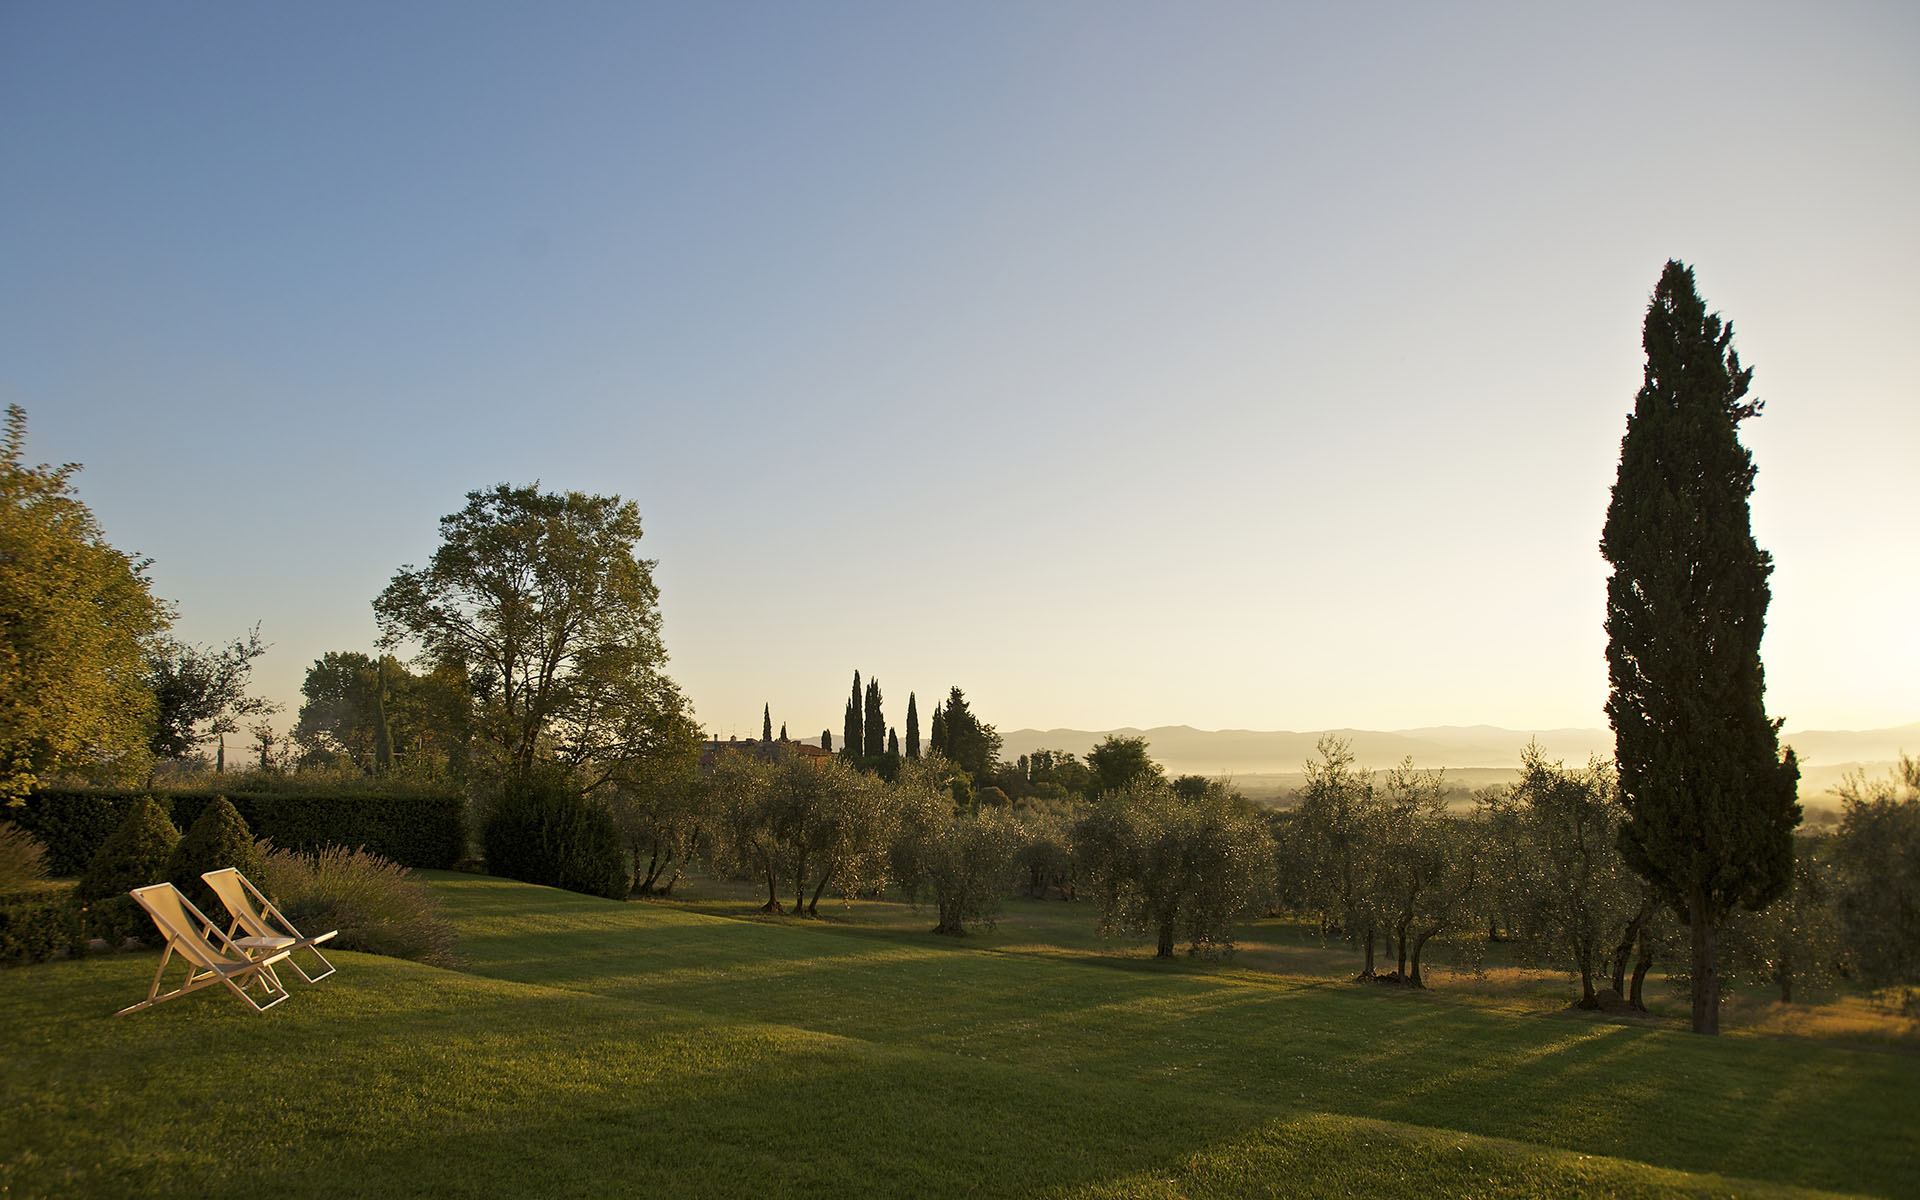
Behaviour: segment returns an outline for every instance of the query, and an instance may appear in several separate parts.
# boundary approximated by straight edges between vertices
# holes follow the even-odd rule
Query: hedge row
[[[269,839],[278,848],[311,852],[328,845],[359,847],[408,867],[447,868],[463,856],[466,841],[464,800],[458,793],[415,791],[380,792],[357,789],[349,791],[282,792],[251,794],[235,791],[188,791],[153,794],[178,829],[187,829],[205,806],[222,794],[230,800],[255,836]],[[122,822],[130,805],[144,792],[129,790],[51,789],[34,792],[8,815],[44,845],[48,870],[59,877],[83,874],[95,851]]]

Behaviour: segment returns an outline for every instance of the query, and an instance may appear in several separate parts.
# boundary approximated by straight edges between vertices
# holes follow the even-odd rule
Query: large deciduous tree
[[[1609,699],[1622,797],[1628,816],[1619,837],[1625,859],[1690,926],[1693,1029],[1717,1033],[1719,993],[1715,942],[1720,925],[1736,907],[1759,908],[1782,893],[1791,879],[1798,770],[1791,752],[1781,762],[1777,723],[1766,716],[1760,646],[1769,594],[1770,557],[1753,541],[1748,510],[1756,468],[1737,435],[1738,423],[1759,413],[1761,404],[1746,398],[1752,376],[1731,347],[1732,327],[1705,310],[1689,267],[1669,260],[1654,293],[1644,323],[1645,373],[1628,426],[1600,546],[1612,569],[1607,591]]]
[[[506,776],[525,782],[538,760],[549,758],[578,772],[588,790],[616,776],[631,761],[656,753],[675,736],[685,701],[662,669],[665,662],[652,561],[636,557],[642,524],[635,504],[617,497],[504,485],[469,493],[465,507],[441,520],[442,542],[425,568],[403,567],[373,604],[385,639],[416,639],[433,665],[464,670],[475,697],[476,735],[493,749]]]
[[[74,495],[70,480],[79,465],[29,466],[23,458],[27,419],[21,407],[8,406],[5,436],[0,441],[0,801],[29,791],[43,774],[65,770],[136,778],[144,757],[153,702],[144,678],[143,646],[167,627],[169,612],[152,595],[144,564],[109,546],[89,509]]]
[[[279,704],[247,694],[252,663],[270,648],[260,640],[257,626],[245,637],[216,648],[196,646],[163,636],[149,644],[146,675],[156,703],[149,748],[156,759],[184,759],[193,756],[201,745],[239,731],[242,717],[270,715],[280,710]]]

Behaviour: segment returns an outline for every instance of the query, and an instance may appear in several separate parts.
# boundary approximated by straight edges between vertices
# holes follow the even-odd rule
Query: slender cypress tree
[[[375,775],[385,775],[392,767],[393,747],[389,722],[384,700],[387,656],[382,654],[377,667],[374,703],[374,729],[373,766]]]
[[[763,706],[763,721],[762,742],[769,742],[773,741],[773,735],[770,714],[770,702]]]
[[[1758,909],[1780,895],[1791,882],[1798,768],[1791,749],[1780,759],[1777,722],[1766,717],[1760,647],[1769,595],[1770,556],[1753,541],[1749,505],[1756,468],[1737,435],[1737,423],[1760,413],[1761,403],[1745,399],[1752,375],[1731,348],[1732,327],[1704,309],[1690,268],[1669,260],[1653,295],[1644,325],[1645,374],[1628,424],[1600,551],[1613,568],[1607,594],[1609,700],[1622,798],[1628,814],[1618,841],[1624,858],[1690,926],[1693,1029],[1717,1034],[1720,981],[1716,959],[1718,928],[1737,906]]]
[[[783,722],[779,734],[779,741],[784,742],[789,741],[786,723]]]
[[[910,691],[906,717],[906,730],[905,751],[906,757],[917,760],[920,756],[920,730],[915,695]]]
[[[900,740],[896,730],[889,728],[888,732],[886,753],[895,758],[900,757]]]
[[[864,736],[864,755],[876,758],[884,753],[886,728],[882,711],[882,696],[877,677],[868,680],[865,697]]]
[[[856,669],[853,678],[852,690],[844,712],[843,725],[842,754],[856,757],[863,753],[864,747],[863,697],[860,675]]]
[[[820,742],[822,749],[830,752],[833,748],[833,740],[830,730],[823,730]]]
[[[937,703],[931,718],[930,729],[929,747],[932,752],[945,755],[947,749],[946,726],[944,713],[940,704]]]

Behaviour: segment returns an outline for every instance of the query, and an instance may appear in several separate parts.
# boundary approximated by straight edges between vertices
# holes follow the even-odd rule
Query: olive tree
[[[1075,827],[1074,843],[1102,909],[1104,930],[1142,933],[1155,937],[1157,957],[1172,957],[1176,938],[1188,940],[1191,952],[1232,953],[1234,923],[1270,895],[1273,846],[1264,824],[1244,801],[1238,803],[1217,782],[1197,797],[1182,796],[1157,778],[1143,774],[1102,797]]]
[[[1305,763],[1306,781],[1288,834],[1289,857],[1306,871],[1298,885],[1317,911],[1337,922],[1341,935],[1364,951],[1361,978],[1375,977],[1375,950],[1380,931],[1380,916],[1375,906],[1380,834],[1379,802],[1371,771],[1359,767],[1348,741],[1327,735],[1316,746],[1317,758]]]
[[[1547,760],[1536,743],[1523,752],[1521,777],[1504,803],[1512,805],[1515,821],[1499,823],[1522,846],[1523,950],[1530,957],[1563,965],[1580,979],[1582,1008],[1599,1006],[1597,984],[1611,961],[1625,962],[1620,947],[1648,946],[1642,939],[1655,908],[1647,889],[1635,878],[1616,846],[1624,816],[1613,771],[1597,760],[1578,770]],[[1643,969],[1637,971],[1634,989],[1636,996]]]
[[[1012,883],[1014,855],[1022,837],[1019,823],[1005,808],[961,806],[952,798],[956,766],[941,754],[929,752],[918,759],[904,759],[896,788],[900,825],[893,856],[896,876],[910,898],[933,901],[938,915],[933,932],[957,937],[978,926],[991,927]]]
[[[1875,780],[1856,772],[1841,785],[1842,821],[1833,835],[1833,856],[1838,875],[1835,891],[1835,907],[1853,972],[1869,986],[1899,989],[1907,1010],[1920,1010],[1920,760],[1903,756],[1889,779]]]

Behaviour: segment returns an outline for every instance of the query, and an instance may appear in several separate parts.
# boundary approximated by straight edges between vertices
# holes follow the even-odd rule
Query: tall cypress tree
[[[833,740],[830,730],[823,730],[820,742],[822,749],[830,752],[833,748]]]
[[[886,728],[882,711],[882,697],[877,677],[868,680],[865,697],[864,730],[864,753],[867,757],[876,758],[884,754]]]
[[[382,654],[378,662],[375,685],[373,764],[375,775],[385,775],[392,767],[393,749],[390,726],[384,700],[387,656]]]
[[[763,706],[763,723],[762,742],[769,742],[773,741],[773,734],[770,715],[770,702]]]
[[[779,732],[779,741],[783,743],[789,741],[786,723],[783,722]]]
[[[906,730],[905,751],[906,757],[917,760],[920,756],[920,731],[915,694],[910,692],[906,718]]]
[[[860,675],[856,669],[853,678],[852,690],[844,712],[843,723],[842,753],[851,757],[856,757],[863,753],[864,746],[863,725],[863,699]]]
[[[1717,1034],[1720,983],[1716,958],[1718,929],[1736,907],[1760,908],[1781,894],[1791,882],[1798,768],[1791,749],[1780,759],[1777,722],[1766,717],[1760,655],[1772,560],[1752,538],[1749,504],[1756,470],[1736,426],[1761,411],[1761,402],[1745,400],[1752,374],[1731,348],[1732,327],[1706,311],[1690,268],[1669,260],[1654,293],[1644,324],[1645,374],[1628,424],[1600,551],[1613,568],[1607,594],[1609,700],[1622,798],[1628,814],[1618,841],[1624,858],[1690,926],[1693,1029]]]
[[[931,718],[930,727],[929,749],[934,753],[944,755],[947,750],[946,725],[943,709],[937,702]]]

